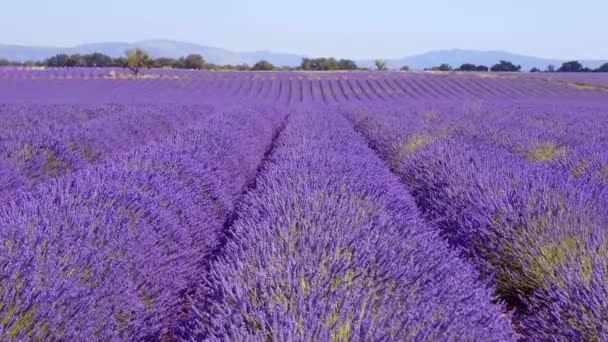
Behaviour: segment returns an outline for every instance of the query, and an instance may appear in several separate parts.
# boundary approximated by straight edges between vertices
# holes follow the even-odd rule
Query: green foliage
[[[127,58],[125,57],[119,57],[114,59],[113,60],[113,65],[111,66],[118,67],[126,67],[127,65]]]
[[[151,68],[154,62],[144,50],[139,48],[127,50],[126,55],[126,66],[137,76],[139,73],[140,69],[146,67]]]
[[[593,71],[597,72],[608,72],[608,63],[604,63],[603,65]]]
[[[4,66],[8,66],[12,64],[11,63],[10,61],[6,59],[0,58],[0,67]]]
[[[590,71],[588,68],[584,68],[582,64],[580,62],[576,61],[570,61],[562,64],[562,65],[558,70],[558,72],[586,72]]]
[[[387,69],[386,62],[383,60],[378,59],[374,61],[375,65],[377,71],[386,71]]]
[[[476,66],[474,64],[466,63],[459,66],[461,67],[456,70],[461,71],[474,71],[476,70]]]
[[[23,61],[22,65],[28,67],[32,67],[43,66],[45,65],[44,62],[34,61],[29,60],[24,62]]]
[[[425,70],[436,71],[452,71],[453,69],[450,64],[444,63],[439,66],[433,67],[429,69],[425,69]]]
[[[66,67],[68,63],[70,57],[66,54],[59,54],[50,58],[45,61],[45,64],[50,67]]]
[[[251,68],[247,63],[243,63],[245,64],[237,65],[236,68],[237,70],[242,71],[247,71],[251,69]]]
[[[171,58],[162,57],[154,60],[154,66],[158,68],[179,68],[180,66],[178,60]]]
[[[548,65],[546,72],[555,72],[555,66],[553,65]]]
[[[508,61],[501,60],[499,63],[492,66],[491,69],[492,72],[518,72],[521,70],[521,66],[517,64],[517,66],[512,63]]]
[[[411,71],[410,67],[406,65],[403,66],[399,69],[402,71]]]
[[[256,71],[270,71],[275,69],[274,65],[271,64],[271,63],[266,60],[261,60],[254,64],[254,65],[251,69],[251,70]]]
[[[338,69],[341,70],[358,70],[358,67],[355,61],[348,59],[340,59],[338,62]]]
[[[535,73],[540,72],[542,71],[536,67],[533,67],[530,71],[531,73]]]
[[[351,60],[347,59],[343,59],[337,60],[332,57],[328,58],[303,58],[299,69],[309,71],[321,71],[344,70],[357,70],[358,68],[355,62]]]
[[[183,59],[183,62],[182,67],[185,69],[203,69],[205,66],[205,61],[201,55],[199,54],[189,54],[188,56]]]
[[[113,62],[112,58],[108,56],[101,53],[95,52],[95,53],[84,55],[83,58],[87,67],[108,67],[112,66]]]
[[[481,65],[476,65],[468,63],[464,63],[466,64],[462,64],[458,69],[455,70],[460,71],[472,71],[485,72],[489,71],[489,68],[487,66]],[[446,71],[448,70],[443,70]]]

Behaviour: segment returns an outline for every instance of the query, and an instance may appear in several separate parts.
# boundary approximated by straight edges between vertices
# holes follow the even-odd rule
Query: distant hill
[[[145,49],[152,57],[165,57],[178,58],[192,53],[203,55],[207,62],[221,64],[238,64],[247,63],[251,65],[263,58],[269,60],[274,64],[294,66],[300,64],[302,56],[293,54],[264,51],[239,53],[231,51],[225,49],[169,40],[148,40],[134,43],[114,42],[108,42],[78,45],[73,47],[36,47],[0,44],[0,57],[15,61],[42,60],[54,55],[61,53],[71,54],[75,53],[84,54],[95,52],[100,52],[113,57],[123,56],[127,49],[136,47]]]
[[[549,65],[554,65],[557,69],[565,60],[535,57],[511,53],[503,51],[489,51],[471,50],[454,49],[450,50],[441,50],[428,52],[399,59],[387,60],[388,67],[396,69],[406,65],[414,69],[422,69],[446,63],[455,68],[465,63],[470,63],[478,65],[485,65],[489,67],[501,60],[509,61],[517,65],[521,65],[523,70],[529,70],[534,67],[544,70]],[[601,60],[578,60],[585,66],[591,68],[596,68],[606,62]],[[374,62],[368,61],[367,65],[372,66]]]
[[[278,66],[295,66],[299,65],[303,56],[298,54],[280,53],[269,51],[243,52],[236,52],[220,48],[169,40],[147,40],[133,43],[117,42],[109,42],[79,45],[72,47],[44,47],[9,45],[0,45],[0,58],[18,61],[35,60],[42,60],[59,53],[78,53],[83,54],[95,52],[100,52],[115,57],[122,56],[127,49],[137,47],[143,48],[154,57],[168,57],[177,58],[191,53],[202,54],[207,62],[219,64],[238,64],[247,63],[251,65],[260,60],[265,59]],[[490,66],[501,60],[507,60],[522,66],[523,70],[528,70],[534,67],[545,69],[550,63],[558,67],[566,60],[540,58],[501,51],[488,51],[454,49],[433,51],[397,59],[386,59],[388,68],[397,69],[404,65],[414,69],[423,69],[447,63],[456,68],[464,63],[470,63]],[[605,62],[601,60],[581,60],[582,65],[592,68],[596,68]],[[357,65],[373,68],[374,64],[373,60],[359,60]]]

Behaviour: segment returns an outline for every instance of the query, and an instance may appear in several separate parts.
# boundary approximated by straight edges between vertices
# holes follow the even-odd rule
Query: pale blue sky
[[[117,41],[133,41],[161,38],[173,39],[242,51],[271,49],[275,51],[299,53],[314,56],[329,56],[359,58],[394,58],[436,49],[465,48],[488,50],[505,50],[544,57],[569,58],[608,58],[608,0],[549,1],[545,0],[514,0],[504,1],[464,0],[460,1],[436,0],[400,1],[396,0],[350,1],[312,0],[305,1],[255,0],[174,0],[170,1],[112,0],[93,1],[79,0],[3,0],[0,11],[0,43],[11,44],[68,46],[88,42]]]

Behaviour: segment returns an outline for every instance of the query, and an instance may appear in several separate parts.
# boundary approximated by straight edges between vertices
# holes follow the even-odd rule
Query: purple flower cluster
[[[113,106],[104,106],[92,109],[70,106],[38,106],[18,107],[7,106],[5,118],[8,124],[0,129],[2,136],[0,143],[0,161],[14,169],[12,176],[23,177],[25,181],[10,181],[10,183],[23,185],[12,190],[22,190],[33,187],[50,179],[65,175],[145,143],[162,138],[182,128],[186,128],[207,115],[211,109],[204,107],[139,106],[135,107]]]
[[[236,108],[207,116],[193,127],[179,132],[159,142],[142,146],[115,159],[48,182],[35,190],[20,196],[1,208],[0,217],[0,339],[81,340],[136,340],[156,337],[169,332],[187,307],[186,294],[199,281],[200,270],[217,247],[222,234],[222,227],[247,182],[253,177],[281,119],[280,112],[263,108],[251,110]]]
[[[482,124],[476,138],[466,134],[466,124],[458,127],[449,118],[446,125],[438,112],[400,115],[379,113],[359,109],[346,110],[345,114],[408,187],[427,221],[437,224],[451,245],[458,247],[477,265],[482,274],[493,280],[499,295],[518,310],[516,321],[523,335],[535,340],[553,340],[563,338],[571,340],[604,340],[608,338],[608,326],[605,319],[608,313],[608,290],[604,284],[608,274],[608,242],[605,230],[608,225],[607,194],[604,187],[593,181],[574,178],[567,172],[548,167],[534,158],[527,158],[478,137],[487,134]],[[528,138],[519,141],[524,147]]]
[[[238,340],[472,340],[505,341],[513,338],[509,317],[500,305],[492,304],[491,290],[478,281],[475,270],[450,250],[433,229],[422,221],[412,199],[344,118],[323,108],[293,112],[256,182],[255,188],[245,196],[222,256],[212,264],[209,278],[202,292],[193,302],[191,330],[185,339],[199,340],[204,338]]]
[[[0,67],[0,341],[40,340],[61,341],[201,340],[442,341],[599,341],[608,340],[608,108],[605,89],[597,82],[591,87],[571,83],[583,80],[519,78],[500,74],[231,72],[145,70],[138,79],[118,69],[69,69],[23,70]]]

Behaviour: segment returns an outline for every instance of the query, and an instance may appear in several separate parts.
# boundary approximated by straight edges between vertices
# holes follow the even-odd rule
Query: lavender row
[[[0,128],[0,132],[4,133],[20,129],[30,129],[42,126],[67,125],[77,121],[83,122],[113,115],[124,110],[124,106],[116,104],[107,104],[99,106],[54,105],[15,105],[5,104],[0,106],[0,114],[3,124]]]
[[[0,103],[40,103],[40,98],[49,103],[101,103],[114,102],[126,104],[132,103],[175,102],[186,104],[201,104],[212,98],[216,100],[257,102],[271,99],[295,105],[301,102],[312,103],[323,101],[328,103],[353,102],[405,102],[415,100],[472,100],[477,99],[496,100],[533,101],[539,98],[558,100],[566,99],[590,101],[605,99],[606,91],[588,89],[580,90],[569,86],[525,78],[485,78],[450,74],[440,75],[428,73],[368,73],[364,72],[327,74],[290,72],[241,73],[235,72],[210,72],[190,71],[177,74],[170,71],[152,71],[136,79],[124,71],[119,73],[120,77],[110,76],[110,70],[104,79],[90,79],[85,74],[68,79],[69,71],[57,71],[65,76],[56,79],[54,71],[39,71],[37,75],[23,71],[15,71],[0,76]]]
[[[141,106],[126,108],[111,115],[96,114],[97,118],[90,120],[44,124],[33,129],[26,127],[4,132],[0,145],[0,170],[4,170],[4,176],[0,182],[0,197],[19,191],[30,189],[53,178],[74,172],[88,165],[97,163],[121,152],[125,152],[137,146],[168,135],[181,128],[187,127],[206,116],[210,110],[208,107],[193,107]]]
[[[421,220],[412,199],[344,118],[334,112],[309,110],[293,113],[256,182],[256,187],[245,196],[222,257],[212,264],[210,278],[204,291],[194,300],[189,329],[184,332],[184,340],[218,339],[231,340],[474,340],[503,341],[513,339],[509,316],[503,313],[501,305],[492,304],[491,290],[478,281],[476,270],[464,262],[439,239],[435,231]]]
[[[426,135],[440,129],[451,136],[465,136],[479,144],[491,146],[519,156],[532,163],[546,166],[588,181],[605,184],[608,180],[608,106],[600,103],[581,104],[564,101],[556,103],[544,101],[517,103],[496,101],[488,102],[453,103],[449,102],[419,103],[411,104],[406,107],[398,107],[393,105],[375,106],[372,110],[385,114],[396,120],[408,120],[407,124],[420,135]]]
[[[482,143],[504,149],[512,153],[519,155],[533,163],[543,164],[561,170],[574,176],[605,182],[608,178],[603,174],[608,168],[608,114],[608,107],[604,105],[588,105],[560,103],[559,110],[546,103],[505,107],[492,104],[484,105],[472,121],[465,115],[459,115],[463,129],[462,133],[470,136]]]
[[[0,340],[138,340],[154,338],[170,333],[186,306],[185,296],[203,275],[201,271],[210,255],[217,248],[223,226],[243,188],[254,175],[263,156],[271,141],[281,115],[273,110],[237,110],[210,115],[195,127],[178,133],[157,144],[143,146],[114,161],[102,163],[93,168],[89,167],[71,175],[51,181],[43,186],[12,201],[0,211],[0,309]]]
[[[605,228],[608,224],[607,199],[605,190],[596,184],[573,179],[569,175],[546,168],[499,149],[482,145],[465,137],[452,137],[448,128],[425,127],[426,133],[421,133],[420,126],[412,125],[416,118],[401,119],[380,114],[350,111],[346,114],[382,157],[409,188],[414,196],[426,219],[437,224],[451,244],[460,248],[478,267],[483,275],[494,280],[499,295],[519,310],[517,321],[519,331],[532,340],[603,340],[608,338],[608,327],[606,323],[608,291],[604,285],[608,275],[608,243]]]

